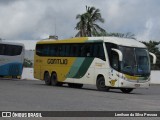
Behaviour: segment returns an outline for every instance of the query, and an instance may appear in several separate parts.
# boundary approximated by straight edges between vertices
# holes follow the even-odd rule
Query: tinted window
[[[53,56],[59,56],[59,50],[61,49],[59,45],[51,45],[52,50],[53,48],[54,53],[50,55]]]
[[[111,67],[117,70],[118,70],[118,62],[119,58],[117,57],[119,57],[117,53],[116,52],[111,50],[112,48],[116,48],[116,50],[118,46],[116,44],[110,43],[105,43],[106,46],[109,59],[109,60]]]
[[[65,56],[66,52],[66,46],[64,45],[60,45],[59,50],[59,51],[60,56]]]
[[[101,59],[105,60],[104,49],[103,48],[103,44],[101,43],[96,43],[98,44],[94,44],[94,49],[93,56],[96,57],[100,58]]]
[[[86,57],[93,57],[92,54],[93,52],[92,47],[93,49],[93,44],[84,44],[82,48],[81,49],[81,56]]]
[[[95,57],[105,60],[104,50],[103,48],[103,44],[101,43],[85,43],[87,44],[81,43],[77,43],[79,44],[74,43],[72,44],[56,44],[42,45],[40,44],[36,46],[36,54],[40,56],[52,56],[69,57]]]
[[[119,70],[119,56],[117,52],[113,51],[112,54],[112,58],[111,62],[112,60],[111,64],[112,68],[116,69],[114,70]]]
[[[50,52],[50,50],[49,45],[45,45],[44,47],[43,45],[43,55],[48,56],[49,56]]]
[[[70,56],[76,57],[77,55],[76,56],[77,49],[77,45],[75,44],[71,44],[70,48],[71,46],[70,51]]]
[[[22,46],[13,45],[1,44],[0,45],[0,55],[4,55],[13,56],[20,55],[22,51]]]
[[[4,55],[5,49],[5,45],[1,44],[0,45],[0,55]]]
[[[43,46],[42,45],[36,45],[36,54],[40,56],[44,54],[42,54]]]

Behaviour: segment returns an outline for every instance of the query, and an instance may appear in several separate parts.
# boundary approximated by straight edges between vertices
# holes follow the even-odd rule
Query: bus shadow
[[[80,88],[72,88],[70,87],[66,84],[65,84],[62,86],[52,86],[44,84],[44,82],[42,81],[38,81],[39,82],[35,82],[31,85],[41,86],[48,87],[52,88],[50,87],[59,88],[72,89],[76,90],[89,91],[94,91],[102,93],[106,93],[104,94],[109,93],[118,94],[116,93],[121,94],[123,94],[130,95],[128,94],[133,95],[144,95],[144,92],[142,93],[135,91],[134,93],[134,91],[130,93],[125,93],[121,92],[119,89],[111,89],[108,91],[98,91],[95,86],[89,85],[84,85],[84,87]],[[4,78],[0,78],[0,81],[16,81],[20,82],[27,81],[32,81],[30,82],[34,81],[36,81],[38,80],[32,80],[22,79],[18,79]]]
[[[144,94],[135,92],[131,93],[133,92],[129,93],[124,93],[117,89],[111,89],[108,91],[100,91],[95,88],[89,88],[85,87],[79,88],[72,88],[67,85],[59,86],[48,86],[42,83],[43,84],[34,84],[37,85],[49,87],[59,88],[72,89],[76,90],[89,91],[94,91],[102,93],[111,93],[115,94],[113,93],[118,94],[116,93],[120,94],[124,94],[129,95],[129,94],[134,95],[142,95]]]
[[[0,81],[21,81],[21,79],[17,79],[9,78],[0,78]]]

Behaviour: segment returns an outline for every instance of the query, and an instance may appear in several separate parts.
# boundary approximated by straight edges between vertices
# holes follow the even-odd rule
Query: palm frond
[[[100,10],[95,8],[96,7],[91,6],[93,7],[90,7],[86,6],[86,12],[82,14],[78,14],[76,17],[76,19],[79,19],[79,21],[76,26],[75,29],[79,30],[79,32],[75,35],[88,36],[98,36],[100,34],[105,33],[105,30],[97,25],[96,22],[100,22],[103,23],[104,21],[105,20],[101,17]]]

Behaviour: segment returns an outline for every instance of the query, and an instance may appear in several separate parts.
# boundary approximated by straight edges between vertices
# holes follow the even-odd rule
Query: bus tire
[[[124,93],[129,93],[133,91],[133,88],[121,88],[120,90]]]
[[[56,73],[52,73],[51,78],[51,84],[52,86],[56,86],[58,83],[57,78],[57,74]]]
[[[105,86],[105,80],[103,76],[99,76],[101,77],[98,77],[96,82],[96,86],[99,91],[109,91],[109,87]]]
[[[46,85],[51,85],[51,83],[50,76],[48,72],[45,72],[44,75],[44,80]]]
[[[51,85],[54,86],[62,86],[64,84],[62,82],[58,82],[57,75],[56,73],[52,73],[51,78]]]
[[[56,73],[52,73],[51,78],[51,85],[54,86],[62,86],[64,84],[62,82],[58,82],[57,75]]]

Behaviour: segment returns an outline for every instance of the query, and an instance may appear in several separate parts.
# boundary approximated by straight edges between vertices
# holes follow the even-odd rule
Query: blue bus
[[[20,43],[4,42],[0,42],[0,77],[6,77],[19,78],[20,80],[22,73],[23,69],[24,55],[25,50],[24,49],[24,45]]]

